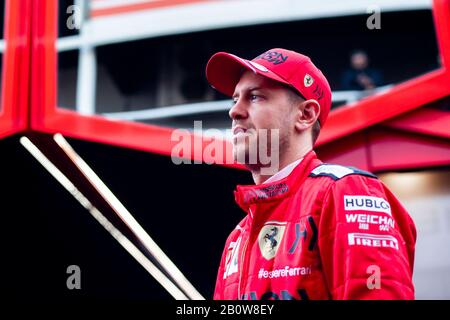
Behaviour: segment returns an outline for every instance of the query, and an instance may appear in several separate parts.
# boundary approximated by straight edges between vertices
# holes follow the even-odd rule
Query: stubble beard
[[[236,141],[236,138],[233,142],[233,156],[235,161],[245,165],[250,171],[258,173],[260,172],[262,168],[266,168],[275,165],[273,174],[279,171],[280,156],[289,148],[290,143],[287,134],[281,130],[275,129],[266,129],[266,131],[259,130],[261,131],[246,136],[244,140]],[[277,130],[277,134],[273,131]],[[264,157],[266,161],[262,161]],[[270,160],[269,164],[266,160]],[[263,136],[263,135],[265,135],[265,140]]]

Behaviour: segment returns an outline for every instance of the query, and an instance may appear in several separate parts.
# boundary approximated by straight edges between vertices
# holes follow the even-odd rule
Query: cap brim
[[[265,67],[256,65],[250,61],[225,52],[220,52],[213,55],[208,62],[206,69],[206,77],[211,86],[220,92],[228,96],[232,96],[243,72],[247,70],[253,71],[255,73],[281,83],[290,85],[288,84],[290,83],[285,80]]]

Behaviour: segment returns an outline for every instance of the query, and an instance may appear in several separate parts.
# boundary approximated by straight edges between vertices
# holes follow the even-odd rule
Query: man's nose
[[[242,99],[238,99],[234,105],[231,108],[229,112],[229,116],[232,120],[243,119],[247,118],[248,116],[248,112],[246,107],[242,101],[240,100]]]

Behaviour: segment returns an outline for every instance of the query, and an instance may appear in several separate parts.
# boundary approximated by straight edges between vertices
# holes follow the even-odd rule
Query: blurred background
[[[278,47],[289,48],[308,55],[326,75],[333,90],[333,108],[355,101],[369,93],[360,91],[367,88],[352,80],[352,70],[364,68],[376,87],[385,88],[438,68],[440,64],[431,9],[431,1],[385,1],[374,7],[373,13],[383,10],[381,29],[368,29],[367,24],[370,1],[350,1],[337,5],[330,1],[323,1],[319,4],[301,0],[263,1],[184,1],[186,4],[170,5],[172,1],[119,1],[93,0],[88,2],[83,14],[82,29],[67,28],[68,10],[76,1],[60,1],[58,47],[58,105],[63,108],[73,109],[86,114],[101,114],[110,117],[174,127],[192,127],[194,119],[203,121],[205,128],[229,128],[229,102],[219,102],[228,99],[210,88],[205,78],[204,69],[209,57],[216,52],[225,51],[251,59],[271,48]]]
[[[54,44],[57,56],[56,109],[72,111],[83,116],[98,116],[128,126],[129,122],[172,128],[193,129],[194,120],[203,120],[203,129],[220,129],[224,139],[228,138],[230,99],[213,90],[206,81],[204,69],[209,58],[215,52],[226,51],[251,59],[270,48],[285,47],[309,55],[327,77],[333,91],[333,111],[354,107],[372,96],[386,93],[394,87],[443,67],[436,32],[431,0],[360,1],[246,0],[59,0],[57,10],[57,38]],[[5,283],[13,299],[53,299],[61,301],[104,299],[167,299],[171,298],[87,213],[18,143],[18,134],[0,139],[2,191],[5,205],[2,239],[7,270]],[[232,192],[236,184],[252,184],[251,176],[244,170],[207,164],[176,166],[167,155],[102,143],[97,138],[84,139],[74,134],[69,140],[77,151],[92,167],[200,292],[207,298],[212,297],[217,269],[226,237],[244,215],[234,203]],[[450,299],[450,169],[448,132],[438,137],[427,136],[422,148],[390,138],[388,151],[395,160],[395,165],[373,166],[374,170],[399,198],[412,215],[418,230],[414,279],[417,299]],[[347,165],[361,165],[361,161],[344,147],[353,143],[344,137],[322,152],[323,157]],[[68,290],[66,267],[79,264],[82,274],[82,290]],[[422,106],[448,116],[450,108],[450,95]],[[429,147],[439,151],[439,161],[422,160]],[[5,1],[0,1],[0,37],[6,20]],[[400,134],[398,129],[375,127],[373,132]],[[1,37],[0,54],[5,52],[8,42]],[[374,14],[380,18],[371,26],[367,20]],[[409,157],[401,152],[402,148],[410,148]],[[418,161],[411,166],[408,157]],[[380,110],[390,106],[379,104]],[[357,138],[366,141],[366,135]]]

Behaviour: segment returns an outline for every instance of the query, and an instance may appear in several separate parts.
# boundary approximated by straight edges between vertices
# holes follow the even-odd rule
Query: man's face
[[[354,53],[351,57],[351,64],[354,69],[361,70],[365,69],[368,65],[368,58],[366,54],[361,52],[357,53]]]
[[[233,99],[233,105],[228,114],[232,120],[233,146],[233,154],[236,161],[241,162],[245,158],[245,164],[261,166],[261,156],[274,157],[278,157],[289,145],[290,137],[294,130],[294,124],[296,112],[290,99],[288,89],[274,81],[256,74],[250,71],[244,72],[235,88]],[[279,150],[279,154],[270,154],[274,147]],[[251,159],[257,159],[255,164]],[[277,146],[273,145],[275,142]]]

